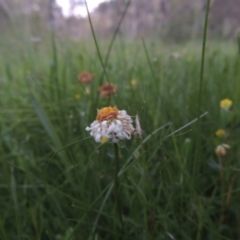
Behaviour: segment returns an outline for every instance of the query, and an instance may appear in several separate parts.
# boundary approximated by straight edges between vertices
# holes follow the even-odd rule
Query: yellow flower
[[[78,100],[82,97],[81,96],[80,94],[75,94],[75,99]]]
[[[130,83],[131,83],[132,86],[135,86],[137,83],[136,79],[131,79]]]
[[[225,110],[228,111],[226,110],[230,110],[229,109],[232,105],[232,101],[229,99],[227,98],[220,101],[220,107]]]
[[[221,137],[225,136],[225,130],[223,129],[218,129],[215,134],[216,134],[217,137]]]
[[[102,144],[103,144],[109,141],[109,140],[107,137],[103,136],[102,136],[100,140]]]
[[[134,152],[133,155],[135,159],[138,159],[140,157],[140,153],[137,151],[138,152]]]

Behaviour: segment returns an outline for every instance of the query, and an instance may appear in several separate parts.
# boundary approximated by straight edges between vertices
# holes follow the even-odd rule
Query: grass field
[[[240,181],[239,177],[240,165],[240,108],[240,57],[237,42],[207,42],[204,63],[204,71],[201,70],[201,42],[189,43],[178,45],[162,43],[158,40],[128,40],[117,36],[106,62],[110,41],[98,41],[98,51],[94,41],[74,41],[57,37],[51,42],[50,34],[38,42],[32,42],[29,34],[16,35],[0,39],[0,132],[1,136],[0,155],[0,239],[44,240],[131,239],[137,240],[170,239],[180,240],[205,239],[240,239]],[[118,145],[120,158],[119,175],[118,202],[121,206],[118,210],[114,193],[114,180],[115,158],[113,145],[110,141],[103,144],[97,144],[85,129],[96,119],[97,110],[107,106],[115,106],[125,111],[134,118],[138,114],[143,132],[142,138],[134,136],[129,140],[120,141]],[[99,97],[99,87],[106,82],[113,83],[119,91],[109,98]],[[78,82],[78,75],[86,70],[94,75],[94,80],[87,86]],[[231,147],[225,152],[215,154],[215,148],[223,142]],[[233,102],[229,109],[220,108],[220,101],[227,98]],[[223,129],[225,133],[215,135],[218,129]]]

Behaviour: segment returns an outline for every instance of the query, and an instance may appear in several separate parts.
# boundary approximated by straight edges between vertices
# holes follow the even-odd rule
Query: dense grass
[[[1,39],[0,52],[0,130],[1,135],[0,156],[0,190],[0,239],[60,239],[64,240],[91,239],[119,239],[121,226],[115,210],[113,191],[114,159],[114,149],[110,142],[102,145],[96,144],[85,129],[96,117],[97,109],[106,106],[116,106],[120,109],[124,109],[132,116],[139,115],[143,131],[143,139],[134,137],[130,140],[119,142],[120,154],[119,194],[124,224],[124,239],[238,239],[240,235],[239,189],[240,153],[239,143],[240,59],[236,43],[223,43],[211,42],[207,44],[200,113],[202,117],[198,119],[199,87],[201,56],[201,44],[196,42],[182,45],[169,45],[158,40],[127,40],[117,36],[104,72],[94,42],[75,42],[58,37],[52,46],[50,35],[46,35],[39,44],[31,42],[29,34]],[[102,82],[113,82],[118,88],[118,93],[108,99],[100,98],[98,90]],[[76,78],[81,71],[88,71],[94,74],[95,80],[89,85],[90,93]],[[224,142],[232,146],[224,158],[218,158],[214,152],[215,147]],[[229,97],[233,102],[231,112],[220,110],[219,101]],[[99,49],[103,60],[107,53],[109,41],[98,41]],[[214,133],[220,128],[228,129],[229,135],[220,139]],[[196,139],[199,139],[200,155],[196,156]],[[131,85],[131,79],[136,79],[137,85]],[[81,99],[75,99],[75,94],[80,94]],[[199,119],[200,133],[196,126]]]

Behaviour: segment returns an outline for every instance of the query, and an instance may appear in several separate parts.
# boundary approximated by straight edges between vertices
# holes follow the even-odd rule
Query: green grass
[[[98,41],[99,52],[93,41],[74,41],[56,36],[56,52],[51,44],[50,34],[45,36],[39,44],[31,43],[29,34],[23,34],[0,40],[0,59],[0,183],[0,239],[57,239],[65,240],[94,239],[120,239],[121,224],[115,211],[113,186],[114,172],[114,148],[110,142],[103,145],[96,144],[85,129],[96,117],[97,109],[109,105],[124,109],[132,116],[139,115],[143,131],[143,139],[135,137],[119,143],[120,152],[119,195],[124,225],[123,239],[236,239],[240,238],[239,189],[240,154],[239,145],[240,59],[236,43],[208,42],[206,47],[205,68],[202,80],[200,115],[204,113],[198,126],[199,83],[201,60],[201,42],[178,45],[168,45],[156,40],[131,40],[117,37],[111,50],[107,65],[103,67],[110,41]],[[100,98],[98,90],[102,82],[113,82],[118,88],[118,93],[109,99]],[[95,80],[89,85],[90,94],[86,93],[85,87],[78,83],[77,76],[81,71],[88,71],[94,74]],[[223,142],[232,146],[225,158],[220,160],[214,152],[215,147]],[[229,98],[233,101],[232,112],[223,112],[219,106],[220,99]],[[220,128],[228,129],[229,136],[222,139],[215,137],[215,131]],[[134,78],[138,84],[133,87],[129,81]],[[199,144],[200,158],[196,153],[196,144]],[[75,99],[75,94],[81,94],[80,100]],[[220,117],[225,114],[226,122]],[[102,62],[98,59],[101,54]]]

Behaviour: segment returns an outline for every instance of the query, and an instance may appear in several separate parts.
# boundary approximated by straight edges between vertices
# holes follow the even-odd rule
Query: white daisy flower
[[[119,140],[130,139],[132,134],[135,130],[132,124],[132,120],[125,110],[119,110],[115,107],[106,107],[99,110],[98,111],[97,117],[95,121],[88,127],[85,130],[90,131],[90,135],[93,136],[96,142],[102,142],[102,139],[106,139],[106,138],[111,140],[115,143],[119,141]]]

